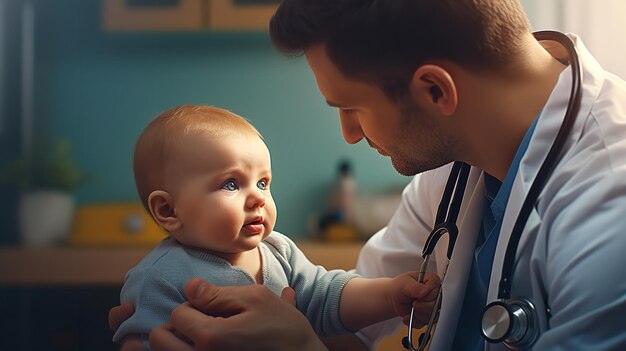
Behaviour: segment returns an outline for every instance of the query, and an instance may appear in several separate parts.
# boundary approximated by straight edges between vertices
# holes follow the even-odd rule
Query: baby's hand
[[[426,272],[424,278],[424,283],[418,283],[418,272],[408,272],[395,277],[390,284],[390,296],[395,313],[402,318],[404,323],[408,324],[412,305],[415,309],[414,314],[414,326],[419,328],[427,323],[435,303],[440,282],[439,277],[435,274]]]

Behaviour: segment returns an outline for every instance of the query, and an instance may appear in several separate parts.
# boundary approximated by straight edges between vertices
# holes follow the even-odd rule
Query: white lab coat
[[[576,44],[583,69],[582,100],[580,111],[559,163],[543,190],[536,206],[528,220],[517,251],[511,297],[529,297],[537,306],[542,334],[534,346],[534,350],[626,350],[626,84],[620,79],[604,71],[575,35],[570,35]],[[388,226],[374,235],[362,249],[356,271],[366,277],[393,276],[408,270],[419,270],[422,247],[432,227],[443,190],[450,169],[449,165],[416,176],[403,192],[403,200]],[[487,303],[496,300],[504,254],[512,228],[525,197],[560,127],[570,95],[572,71],[568,67],[562,73],[541,115],[512,187],[498,241],[488,292]],[[483,213],[484,185],[482,170],[472,168],[458,221],[459,235],[443,286],[443,303],[439,321],[430,350],[450,350],[459,314]],[[403,325],[396,319],[365,328],[359,336],[369,345]],[[429,268],[443,274],[447,241],[441,240]],[[485,350],[504,350],[504,345],[487,344]]]

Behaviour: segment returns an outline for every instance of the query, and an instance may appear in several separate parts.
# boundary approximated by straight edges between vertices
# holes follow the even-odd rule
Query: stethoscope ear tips
[[[404,338],[403,336],[402,343],[403,347],[408,350],[410,345],[409,346],[409,341],[407,336],[405,336]]]
[[[427,333],[423,333],[419,336],[418,341],[419,345],[419,349],[415,349],[412,345],[410,341],[408,336],[403,337],[402,342],[403,347],[408,350],[415,351],[424,349],[424,343],[428,343],[429,339],[426,334]]]

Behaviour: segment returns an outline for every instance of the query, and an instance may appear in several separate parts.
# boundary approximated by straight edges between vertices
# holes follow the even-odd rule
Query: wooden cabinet
[[[102,24],[104,29],[108,31],[190,31],[213,30],[267,30],[270,18],[277,8],[279,0],[101,0],[102,6]]]
[[[125,273],[139,262],[152,248],[151,246],[119,247],[110,247],[69,246],[63,247],[19,248],[0,247],[0,285],[19,286],[69,285],[76,286],[103,285],[119,285],[123,284]],[[357,258],[363,243],[358,242],[330,244],[319,242],[301,241],[296,243],[312,262],[323,265],[331,270],[335,268],[347,270],[355,267]]]
[[[267,30],[269,25],[269,21],[276,9],[279,1],[265,0],[208,0],[208,27],[212,29],[223,30],[250,29],[262,29]]]

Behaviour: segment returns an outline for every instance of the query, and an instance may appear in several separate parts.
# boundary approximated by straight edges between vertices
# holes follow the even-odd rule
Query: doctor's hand
[[[281,299],[262,285],[253,285],[233,287],[219,287],[211,285],[200,279],[191,279],[186,286],[186,294],[189,302],[177,307],[172,313],[170,325],[163,325],[153,329],[150,335],[150,344],[156,351],[179,350],[218,350],[222,351],[235,350],[304,350],[309,351],[328,350],[314,332],[305,317],[293,305],[295,294],[291,288],[284,288]]]
[[[113,307],[109,312],[109,316],[108,320],[110,328],[114,333],[123,322],[129,318],[134,312],[134,307],[130,304],[123,304],[118,306]],[[121,344],[120,351],[146,351],[138,336],[132,336],[132,335],[124,338],[120,343]]]
[[[390,294],[394,310],[397,315],[403,318],[404,324],[408,325],[411,310],[411,306],[415,308],[414,315],[414,327],[419,328],[427,324],[434,306],[439,286],[441,282],[439,277],[435,274],[429,272],[425,273],[424,279],[424,283],[418,283],[418,272],[408,272],[395,277],[390,284]]]

